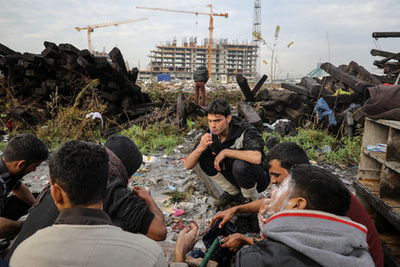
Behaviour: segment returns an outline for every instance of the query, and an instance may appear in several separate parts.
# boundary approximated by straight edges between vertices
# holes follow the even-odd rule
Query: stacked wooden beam
[[[0,98],[11,92],[12,97],[23,99],[25,107],[33,101],[43,103],[50,100],[50,96],[56,92],[60,95],[64,105],[73,104],[75,98],[90,80],[98,80],[92,91],[101,102],[107,106],[108,115],[116,118],[120,123],[148,113],[152,107],[149,96],[141,91],[140,87],[136,83],[138,68],[128,71],[120,50],[116,47],[108,54],[110,58],[95,56],[87,50],[81,50],[70,44],[55,44],[47,41],[43,43],[45,48],[40,54],[20,53],[0,44],[0,69],[5,83],[3,89],[8,88],[12,90],[0,90]]]
[[[325,63],[321,64],[321,68],[328,74],[321,79],[308,77],[303,77],[298,84],[284,83],[280,84],[283,89],[267,90],[269,91],[262,90],[256,95],[252,95],[253,91],[249,87],[244,77],[237,75],[237,80],[248,102],[259,102],[253,106],[263,107],[258,109],[258,113],[263,122],[272,123],[279,119],[287,119],[293,122],[296,127],[301,125],[305,122],[307,118],[324,126],[329,125],[329,119],[325,118],[321,121],[316,118],[313,112],[317,102],[322,97],[336,116],[337,126],[330,128],[335,132],[345,122],[348,134],[352,135],[356,124],[363,124],[365,117],[360,106],[364,105],[366,89],[370,87],[382,84],[382,81],[362,67],[353,61],[346,65],[342,65],[337,67],[330,63]]]
[[[302,88],[298,90],[287,90],[275,89],[271,90],[263,89],[259,90],[268,77],[265,74],[251,91],[246,79],[242,74],[236,75],[236,79],[242,91],[246,98],[246,102],[252,104],[240,103],[238,104],[238,108],[240,115],[257,127],[261,126],[265,123],[271,124],[280,119],[288,119],[294,123],[297,126],[301,125],[312,112],[312,104],[308,98],[309,94],[306,89]]]

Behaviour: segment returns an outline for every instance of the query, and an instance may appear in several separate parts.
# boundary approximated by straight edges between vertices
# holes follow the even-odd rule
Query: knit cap
[[[133,175],[138,169],[142,163],[143,159],[142,155],[140,151],[134,142],[129,138],[125,136],[121,135],[113,135],[107,140],[104,146],[111,150],[122,162],[126,168],[129,176]]]

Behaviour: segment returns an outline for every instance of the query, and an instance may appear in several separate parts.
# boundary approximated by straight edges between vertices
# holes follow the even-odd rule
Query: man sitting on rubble
[[[266,238],[246,248],[242,248],[236,255],[236,266],[248,266],[248,262],[252,262],[252,266],[369,266],[375,266],[369,253],[366,238],[367,230],[365,226],[355,222],[344,216],[349,208],[351,199],[350,192],[339,178],[324,169],[306,164],[292,166],[289,176],[284,181],[279,188],[272,192],[271,199],[267,201],[265,207],[258,213],[262,232]]]
[[[49,152],[44,143],[38,138],[32,134],[20,134],[11,139],[5,148],[1,156],[0,165],[0,238],[9,238],[17,235],[25,221],[18,221],[19,218],[27,213],[28,209],[34,204],[35,198],[27,186],[20,181],[25,175],[36,170],[39,165],[48,158]],[[8,196],[11,191],[15,195]]]
[[[207,116],[210,132],[204,134],[201,138],[196,147],[188,156],[185,163],[185,167],[187,170],[194,168],[198,162],[201,168],[211,179],[221,186],[224,192],[220,198],[214,202],[215,207],[220,207],[238,198],[242,193],[246,202],[254,201],[258,198],[258,193],[264,191],[269,184],[270,180],[269,176],[264,170],[261,165],[264,155],[264,142],[261,135],[255,127],[236,116],[231,115],[229,103],[221,99],[216,99],[206,109]]]
[[[142,155],[134,142],[126,136],[118,135],[114,135],[109,138],[104,145],[109,156],[109,184],[107,187],[103,205],[104,211],[111,217],[113,224],[120,227],[124,230],[134,233],[141,233],[156,241],[165,240],[167,231],[165,224],[164,216],[148,192],[143,187],[135,186],[132,191],[127,188],[129,177],[133,175],[140,166],[143,160]],[[47,186],[38,198],[23,227],[20,233],[12,245],[5,258],[8,263],[14,251],[20,243],[40,229],[52,225],[59,214],[59,212],[52,199],[49,186]]]
[[[303,149],[293,142],[282,142],[272,148],[266,155],[266,162],[268,162],[269,170],[271,178],[271,183],[279,186],[289,174],[291,167],[297,164],[309,164],[309,160],[307,155]],[[351,204],[346,216],[353,220],[366,226],[368,230],[367,239],[370,253],[376,265],[376,266],[383,267],[383,252],[381,242],[375,226],[373,222],[364,208],[354,195],[350,193],[351,197]],[[268,198],[265,198],[249,203],[230,208],[219,213],[212,218],[210,225],[219,219],[223,219],[222,220],[219,226],[220,228],[236,214],[251,213],[257,213]],[[237,233],[227,237],[224,244],[220,247],[227,248],[233,251],[237,251],[245,245],[251,245],[257,240],[242,234]]]
[[[144,235],[129,233],[114,225],[109,215],[103,211],[103,198],[108,184],[109,156],[104,147],[91,143],[80,141],[68,141],[52,154],[49,163],[51,194],[53,199],[60,212],[54,224],[37,232],[19,245],[11,258],[10,266],[26,266],[112,266],[116,264],[120,266],[168,266],[163,251],[157,243]],[[187,229],[180,233],[175,252],[177,261],[184,261],[185,255],[198,238],[198,228],[192,225],[192,231]],[[188,236],[193,240],[187,241]]]

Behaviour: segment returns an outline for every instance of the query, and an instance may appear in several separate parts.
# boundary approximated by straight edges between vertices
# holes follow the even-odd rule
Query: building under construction
[[[141,79],[149,79],[156,80],[160,75],[169,74],[171,80],[177,81],[193,79],[193,72],[200,66],[206,66],[208,69],[209,49],[208,38],[204,39],[204,43],[198,46],[196,37],[191,37],[189,43],[185,38],[182,42],[181,47],[177,45],[176,39],[170,42],[156,46],[156,50],[151,50],[149,57],[151,58],[149,70],[145,71],[141,70],[139,74]],[[212,50],[212,61],[211,80],[225,83],[230,82],[235,79],[236,74],[242,74],[250,81],[254,81],[256,73],[258,53],[258,45],[254,44],[247,44],[235,42],[228,43],[228,39],[214,40]]]

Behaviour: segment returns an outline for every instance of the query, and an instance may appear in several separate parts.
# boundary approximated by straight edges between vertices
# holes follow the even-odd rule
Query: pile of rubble
[[[135,118],[148,112],[150,107],[154,105],[147,94],[143,93],[136,83],[138,72],[137,68],[128,71],[120,50],[115,47],[109,54],[109,59],[103,56],[95,56],[86,49],[80,50],[70,44],[63,44],[57,45],[48,41],[44,42],[45,49],[39,55],[26,52],[22,54],[0,44],[0,70],[3,77],[3,85],[0,95],[3,99],[7,97],[22,99],[19,108],[9,111],[9,116],[30,121],[35,117],[35,110],[46,110],[45,102],[50,100],[56,94],[60,97],[62,106],[73,105],[76,97],[91,80],[96,81],[89,84],[91,88],[86,93],[94,95],[100,103],[107,105],[107,116],[112,116],[120,122]]]

